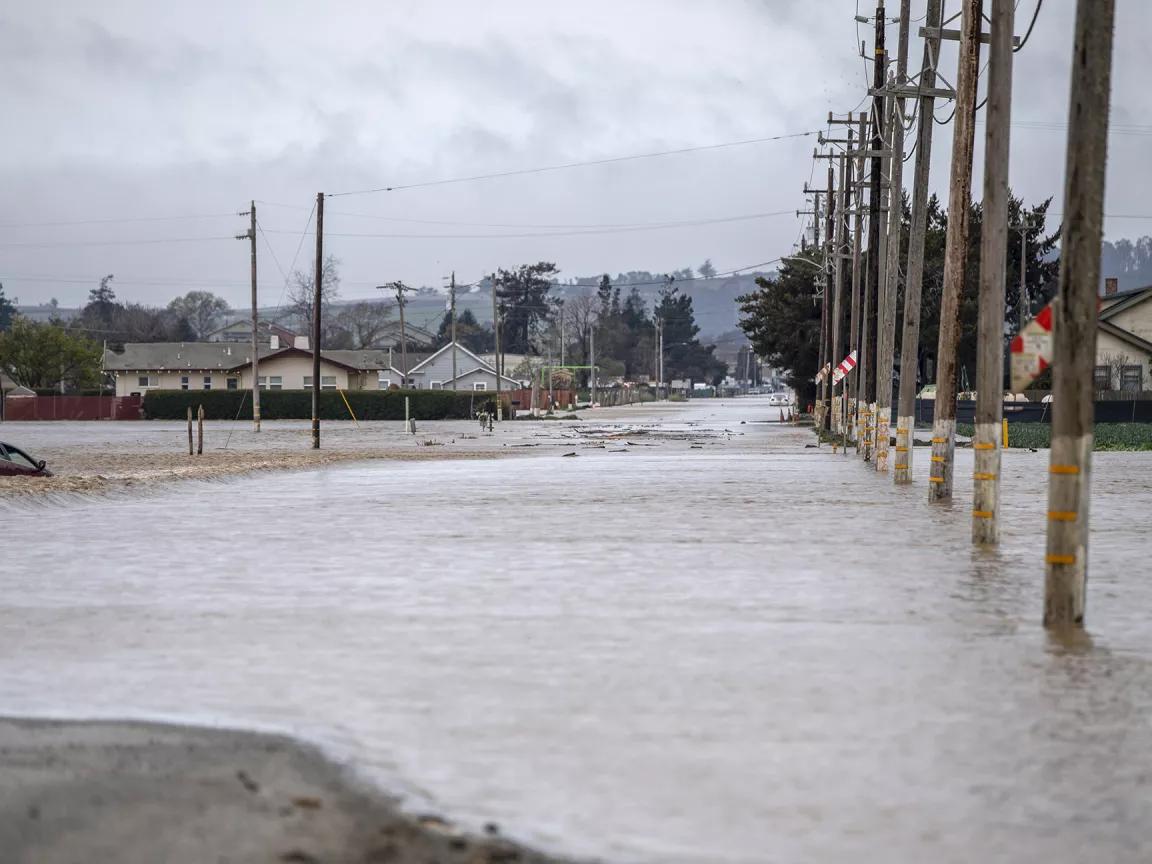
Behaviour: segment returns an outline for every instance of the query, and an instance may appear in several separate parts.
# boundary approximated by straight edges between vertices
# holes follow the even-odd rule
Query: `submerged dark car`
[[[18,448],[0,441],[0,476],[52,476],[43,460],[36,461]]]

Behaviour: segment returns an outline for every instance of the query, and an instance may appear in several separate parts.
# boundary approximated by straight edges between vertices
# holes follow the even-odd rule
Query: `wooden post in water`
[[[843,419],[842,405],[845,388],[841,381],[841,396],[837,396],[832,373],[843,358],[842,334],[843,330],[844,274],[845,213],[847,202],[847,167],[851,161],[843,154],[839,160],[839,183],[837,191],[832,251],[833,271],[832,285],[834,294],[832,311],[831,340],[832,345],[829,375],[832,417],[831,431],[841,439],[841,444],[846,447],[846,438]]]
[[[203,455],[204,428],[204,410],[201,404],[197,411],[197,455]]]
[[[323,287],[323,235],[324,193],[317,193],[316,212],[316,237],[312,319],[311,325],[312,339],[312,392],[311,397],[312,419],[312,449],[320,449],[320,420],[319,413],[321,378],[321,346]]]
[[[949,193],[948,219],[937,357],[937,380],[932,441],[931,472],[929,479],[929,502],[949,501],[952,497],[957,389],[957,365],[960,334],[961,299],[966,278],[971,196],[975,113],[982,14],[982,0],[963,0],[954,132]]]
[[[1003,407],[1005,286],[1008,227],[1008,193],[1012,83],[1014,15],[1013,0],[992,0],[982,227],[979,284],[978,347],[976,376],[977,398],[975,413],[972,538],[976,545],[996,545],[999,541],[999,510]]]
[[[823,391],[826,397],[823,412],[823,429],[829,433],[833,431],[832,420],[834,387],[832,381],[832,369],[839,362],[833,353],[835,321],[833,319],[835,305],[838,301],[835,296],[835,272],[839,250],[836,245],[835,230],[835,221],[838,215],[834,182],[834,160],[830,157],[828,161],[826,204],[824,288],[824,307],[826,314],[826,320],[824,353],[827,370],[824,380]]]
[[[899,266],[902,251],[904,132],[905,99],[899,95],[891,97],[893,109],[889,144],[891,148],[888,202],[887,257],[884,269],[883,315],[879,325],[879,340],[877,356],[877,402],[875,467],[878,472],[885,473],[889,470],[890,436],[892,419],[893,368],[895,351]],[[906,85],[911,0],[901,0],[895,84],[898,88]]]
[[[187,411],[187,422],[188,450],[189,456],[194,455],[193,426],[193,414],[191,406],[188,406]]]
[[[901,343],[900,366],[900,389],[897,410],[896,455],[893,476],[895,484],[911,483],[914,445],[915,409],[919,355],[921,305],[928,205],[933,123],[918,124],[916,147],[917,151],[905,286],[904,315]],[[936,67],[939,57],[939,38],[926,37],[921,70],[920,85],[926,93],[919,98],[919,117],[932,117],[934,109],[934,97],[932,93],[936,85]],[[939,29],[941,20],[941,0],[928,0],[926,27]]]
[[[862,237],[864,216],[863,205],[864,197],[862,184],[864,176],[866,141],[868,115],[865,111],[859,118],[859,132],[856,146],[859,153],[854,174],[854,213],[852,251],[852,299],[851,303],[849,349],[857,351],[857,366],[848,376],[845,386],[850,386],[850,401],[849,405],[851,436],[860,452],[861,390],[860,362],[864,359],[861,343],[862,281]]]
[[[1095,362],[1097,317],[1114,20],[1114,0],[1078,0],[1074,38],[1059,286],[1061,301],[1054,310],[1053,404],[1047,536],[1044,624],[1052,629],[1083,626],[1089,531],[1090,473],[1094,415],[1093,371]]]
[[[864,438],[861,454],[865,461],[871,461],[874,441],[874,408],[876,396],[876,365],[874,353],[876,345],[877,317],[877,295],[880,285],[882,237],[882,201],[884,125],[887,116],[885,99],[883,95],[887,58],[885,47],[886,22],[884,1],[880,0],[876,8],[874,37],[873,98],[871,117],[871,160],[869,198],[868,272],[866,276],[862,322],[864,332],[859,366],[863,387],[862,434]]]

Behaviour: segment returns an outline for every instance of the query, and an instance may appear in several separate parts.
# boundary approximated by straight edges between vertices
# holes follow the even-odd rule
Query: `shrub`
[[[1098,451],[1119,451],[1152,450],[1152,424],[1144,423],[1096,423],[1094,449]],[[1010,423],[1008,429],[1008,443],[1010,448],[1027,448],[1043,449],[1051,447],[1051,425],[1046,423]],[[970,436],[974,434],[974,427],[970,424],[957,424],[956,430],[959,435]]]
[[[389,390],[385,391],[346,391],[344,395],[358,420],[403,420],[405,415],[404,398],[409,398],[412,419],[419,420],[468,419],[495,397],[495,393],[421,390]],[[152,390],[145,393],[142,410],[146,419],[184,420],[190,407],[194,413],[203,404],[206,419],[217,420],[252,419],[251,392],[246,390]],[[262,420],[310,419],[312,392],[303,390],[260,391]],[[319,414],[323,420],[351,420],[347,406],[339,391],[324,391],[320,393]]]

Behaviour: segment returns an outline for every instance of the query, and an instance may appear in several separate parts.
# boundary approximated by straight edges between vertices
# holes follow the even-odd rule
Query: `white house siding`
[[[429,358],[418,368],[414,368],[410,374],[415,389],[435,389],[432,382],[440,382],[444,389],[451,389],[452,369],[452,349],[448,348]],[[475,356],[458,347],[456,356],[457,376],[463,375],[477,369],[484,368]],[[488,372],[493,382],[491,386],[495,387],[495,373]]]
[[[1109,318],[1109,322],[1147,341],[1152,341],[1152,299],[1148,299],[1120,312],[1113,317]]]
[[[162,372],[150,371],[116,371],[116,396],[123,396],[144,393],[151,389],[162,389],[177,390],[183,388],[182,377],[188,376],[188,390],[204,390],[204,378],[211,378],[211,389],[226,389],[228,379],[237,379],[237,389],[242,389],[247,385],[243,382],[241,373],[226,373],[214,371],[192,370],[184,370],[172,371]],[[139,384],[139,379],[145,375],[153,382],[151,387],[144,387]]]
[[[118,397],[145,392],[149,389],[182,390],[182,376],[189,376],[189,390],[203,390],[203,378],[209,375],[212,379],[212,389],[227,389],[227,379],[234,378],[238,380],[237,389],[251,389],[251,369],[246,367],[234,372],[192,370],[138,371],[116,371],[116,390]],[[294,390],[304,389],[304,378],[312,376],[312,361],[309,357],[296,356],[263,360],[259,366],[260,378],[280,376],[281,380],[281,389]],[[367,380],[371,385],[369,389],[376,389],[376,372],[362,375],[321,360],[321,377],[335,376],[337,389],[349,389],[350,373],[354,389],[360,389]],[[139,385],[139,377],[149,375],[154,382],[154,386],[145,388]]]
[[[1152,390],[1152,358],[1138,347],[1130,343],[1102,330],[1097,330],[1096,365],[1100,366],[1109,364],[1109,358],[1125,357],[1125,365],[1140,365],[1142,369],[1143,390]],[[1112,389],[1119,389],[1120,383],[1113,371]]]
[[[487,392],[494,392],[496,388],[496,374],[491,370],[480,368],[476,368],[471,371],[459,376],[456,387],[457,391],[474,391],[476,383],[483,383]],[[501,382],[501,391],[507,391],[517,386],[515,382],[511,381],[505,377]],[[446,382],[445,389],[451,389],[451,384]]]

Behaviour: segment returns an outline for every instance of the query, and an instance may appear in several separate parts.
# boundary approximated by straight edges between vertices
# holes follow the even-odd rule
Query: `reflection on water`
[[[655,438],[657,446],[581,450],[580,457],[368,465],[175,488],[156,495],[9,509],[4,563],[0,577],[0,709],[7,713],[156,716],[285,729],[322,741],[382,782],[428,798],[466,821],[490,820],[547,847],[629,861],[1143,861],[1152,859],[1152,706],[1144,518],[1152,501],[1145,454],[1097,454],[1088,621],[1095,636],[1060,642],[1040,629],[1046,454],[1008,453],[1005,462],[1005,543],[993,554],[970,550],[966,499],[949,510],[926,507],[924,484],[896,490],[851,459],[804,448],[804,433],[748,422],[776,415],[760,403],[689,404],[678,421],[714,421],[709,448]],[[961,453],[958,479],[970,471],[970,453]]]

